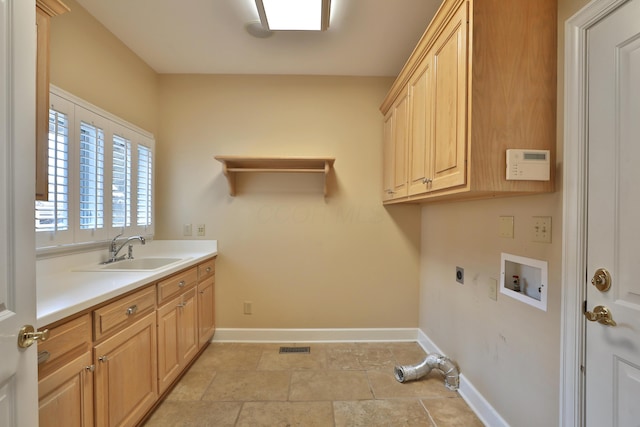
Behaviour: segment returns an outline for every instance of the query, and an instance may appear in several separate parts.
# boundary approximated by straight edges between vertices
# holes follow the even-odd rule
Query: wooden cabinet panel
[[[215,275],[215,259],[211,259],[198,265],[197,270],[198,268],[198,281],[202,281],[206,279]]]
[[[393,200],[407,196],[408,181],[407,176],[408,131],[407,127],[408,119],[408,92],[404,90],[394,104],[385,122],[385,149],[388,156],[390,156],[385,163],[385,168],[384,175],[385,185],[383,198],[387,200]]]
[[[467,90],[467,13],[466,4],[462,4],[445,28],[433,50],[434,78],[434,109],[437,113],[434,117],[433,125],[434,129],[433,142],[433,171],[432,182],[430,191],[458,186],[465,183],[466,173],[466,132],[467,116],[466,112]]]
[[[213,277],[199,283],[197,287],[198,293],[197,297],[198,303],[198,340],[200,348],[210,341],[215,332],[215,278]]]
[[[158,397],[157,380],[156,312],[147,315],[118,333],[94,347],[94,351],[96,404],[95,409],[97,426],[134,426],[153,405]]]
[[[193,287],[159,308],[157,312],[158,322],[158,384],[160,394],[165,390],[188,364],[197,353],[199,349],[198,342],[196,288]]]
[[[49,58],[50,46],[49,41],[51,17],[67,12],[69,8],[59,0],[36,0],[36,17],[37,39],[36,68],[36,160],[36,200],[48,200],[48,150],[49,102]]]
[[[409,149],[409,195],[421,194],[429,190],[433,179],[432,169],[433,151],[433,123],[434,117],[433,113],[432,66],[432,55],[429,55],[422,63],[409,83],[410,120],[409,131]]]
[[[192,268],[176,274],[168,278],[158,282],[158,304],[161,305],[173,297],[180,294],[187,288],[196,284],[198,276],[198,270],[196,266]]]
[[[90,351],[91,347],[91,319],[89,313],[53,328],[49,328],[50,335],[46,341],[37,341],[38,353],[48,352],[48,358],[43,362],[38,365],[39,378],[45,377],[78,356]]]
[[[39,427],[57,427],[63,424],[70,427],[88,427],[93,426],[93,367],[91,357],[91,352],[87,352],[81,356],[71,360],[51,374],[39,380]]]
[[[155,309],[156,291],[154,286],[149,286],[143,289],[98,309],[94,311],[94,332],[95,340],[99,340],[110,333],[122,328],[129,324],[133,323],[146,314]]]

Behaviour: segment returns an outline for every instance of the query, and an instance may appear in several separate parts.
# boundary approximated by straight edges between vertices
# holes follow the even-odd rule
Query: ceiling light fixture
[[[284,31],[288,30],[301,31],[325,31],[329,26],[330,6],[331,0],[255,0],[262,25],[272,31]]]

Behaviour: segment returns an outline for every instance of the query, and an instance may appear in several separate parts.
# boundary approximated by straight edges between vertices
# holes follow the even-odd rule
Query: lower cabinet
[[[93,426],[93,370],[90,351],[72,360],[54,372],[39,381],[39,427],[59,427],[64,419],[64,425],[70,427],[84,427]]]
[[[198,338],[199,348],[203,347],[206,343],[210,341],[215,332],[215,314],[214,310],[215,306],[215,277],[209,277],[209,278],[199,283],[197,287],[198,295],[197,294],[198,308]]]
[[[158,334],[158,384],[160,393],[164,392],[197,353],[199,349],[198,342],[196,288],[192,287],[179,296],[166,303],[157,310]]]
[[[97,426],[131,426],[141,419],[152,406],[158,398],[157,373],[156,316],[153,312],[94,347],[95,381],[95,416]]]
[[[161,279],[124,296],[116,298],[77,315],[70,320],[51,325],[49,340],[38,342],[39,362],[39,414],[41,427],[57,427],[61,425],[73,427],[134,426],[140,423],[151,409],[212,337],[215,330],[214,301],[215,259],[211,258],[196,266]]]

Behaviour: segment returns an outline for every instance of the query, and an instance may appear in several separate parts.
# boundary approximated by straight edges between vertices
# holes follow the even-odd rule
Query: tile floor
[[[423,360],[426,354],[417,343],[362,343],[298,344],[310,347],[310,354],[279,353],[280,345],[295,346],[291,344],[212,343],[194,364],[147,421],[144,427],[179,426],[336,426],[394,426],[479,427],[484,426],[458,394],[445,388],[442,374],[436,371],[417,381],[400,383],[395,380],[393,369],[396,364],[414,364]]]

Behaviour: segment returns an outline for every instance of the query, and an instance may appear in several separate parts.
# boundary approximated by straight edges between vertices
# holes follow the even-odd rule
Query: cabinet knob
[[[186,282],[183,280],[178,283],[178,287],[182,288],[183,287],[185,286]]]
[[[205,269],[206,273],[210,273],[212,270],[212,268],[210,267],[208,267]]]
[[[95,365],[91,364],[93,365],[89,365],[85,367],[85,370],[89,372],[94,372],[95,370]]]
[[[126,312],[127,316],[128,316],[132,315],[136,313],[138,308],[137,305],[134,304],[128,308]]]
[[[98,360],[103,363],[106,363],[108,360],[108,356],[105,355],[103,356],[98,357]]]
[[[38,364],[45,363],[50,357],[50,352],[46,351],[39,351],[37,355],[37,362]]]

